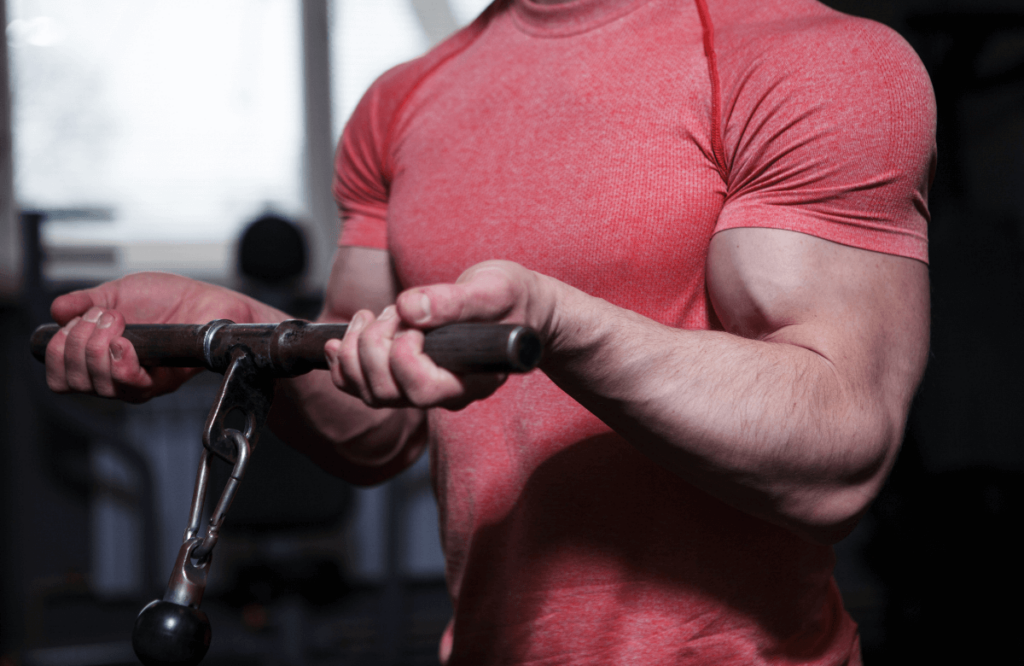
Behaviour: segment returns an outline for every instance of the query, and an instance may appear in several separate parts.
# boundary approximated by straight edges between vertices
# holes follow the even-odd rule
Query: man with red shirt
[[[934,101],[926,74],[907,44],[882,26],[839,14],[811,0],[499,0],[471,25],[427,55],[382,75],[359,104],[339,144],[335,190],[344,224],[321,320],[350,322],[348,335],[324,347],[331,370],[280,382],[270,427],[324,467],[356,483],[378,483],[405,468],[429,447],[455,615],[441,643],[446,663],[859,664],[856,626],[843,609],[831,575],[833,544],[852,529],[891,468],[926,357],[928,333],[927,189],[934,160]],[[62,297],[51,308],[63,328],[46,351],[50,387],[139,401],[175,388],[189,377],[183,370],[143,370],[121,332],[126,322],[277,321],[287,315],[224,289],[167,275],[141,274]],[[422,355],[422,330],[457,321],[525,322],[546,340],[541,372],[511,378],[452,375]]]

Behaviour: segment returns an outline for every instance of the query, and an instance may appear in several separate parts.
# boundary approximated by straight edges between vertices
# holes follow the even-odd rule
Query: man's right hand
[[[52,317],[64,327],[53,337],[46,349],[47,382],[57,392],[84,392],[138,403],[175,390],[201,369],[141,368],[134,347],[122,335],[125,324],[148,323],[204,324],[220,317],[239,323],[271,323],[289,318],[286,314],[239,293],[170,274],[142,273],[57,298],[51,306]],[[357,484],[376,484],[403,470],[416,459],[426,445],[423,411],[416,409],[375,409],[333,387],[329,372],[314,371],[295,378],[278,381],[275,400],[268,422],[275,434],[333,474]],[[340,248],[325,296],[326,303],[320,322],[346,322],[360,308],[378,312],[395,299],[397,281],[393,273],[390,256],[384,251],[353,247]]]
[[[257,307],[262,321],[270,321],[273,314],[270,309],[245,296],[224,288],[165,273],[138,273],[89,289],[72,292],[55,299],[51,307],[51,316],[62,328],[52,339],[46,348],[46,377],[49,388],[57,393],[82,392],[134,402],[143,402],[151,398],[174,390],[197,373],[200,369],[164,368],[141,368],[134,347],[122,335],[126,323],[170,323],[197,324],[220,318],[242,323],[255,321]]]

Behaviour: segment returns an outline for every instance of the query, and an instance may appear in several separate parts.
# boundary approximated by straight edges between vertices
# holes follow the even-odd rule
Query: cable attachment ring
[[[238,413],[245,421],[241,429],[251,449],[255,449],[260,432],[266,423],[273,399],[275,383],[274,378],[258,368],[250,352],[246,347],[239,345],[231,351],[229,364],[224,374],[224,378],[214,404],[209,413],[203,430],[203,444],[205,448],[230,464],[235,464],[237,447],[229,440],[228,415]]]

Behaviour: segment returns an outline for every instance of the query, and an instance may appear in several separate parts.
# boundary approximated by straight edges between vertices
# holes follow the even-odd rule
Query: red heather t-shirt
[[[476,22],[428,54],[385,73],[365,95],[345,130],[338,152],[335,193],[344,217],[340,244],[388,249],[403,287],[450,281],[483,259],[509,259],[665,324],[688,329],[717,328],[704,281],[708,241],[719,229],[766,227],[799,231],[840,243],[927,261],[926,191],[934,158],[934,100],[926,73],[911,49],[888,28],[832,11],[811,0],[684,0],[582,0],[549,6],[518,0],[493,4]],[[831,578],[833,552],[728,506],[660,468],[551,383],[541,371],[511,378],[494,396],[458,412],[435,410],[428,415],[432,462],[449,583],[455,606],[450,664],[859,664],[856,631]]]

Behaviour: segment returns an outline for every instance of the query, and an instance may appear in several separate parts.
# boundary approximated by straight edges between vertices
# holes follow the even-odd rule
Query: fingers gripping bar
[[[243,347],[252,360],[258,372],[276,377],[294,377],[316,369],[327,369],[323,346],[327,341],[344,337],[348,325],[287,320],[278,324],[236,324],[228,320],[216,320],[203,325],[151,324],[129,324],[122,335],[134,346],[142,366],[203,367],[223,374],[230,365],[234,351]],[[538,335],[528,327],[509,324],[458,323],[431,330],[425,334],[424,352],[440,366],[457,373],[497,373],[526,372],[536,367],[540,360],[542,345]],[[36,359],[44,362],[46,346],[60,328],[55,323],[38,327],[31,337],[31,350]]]

